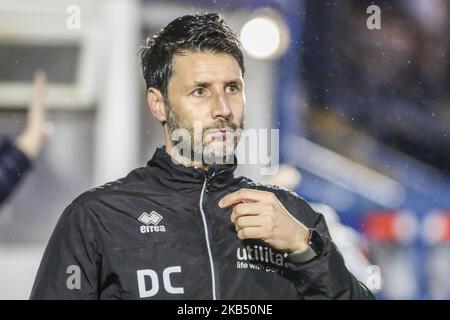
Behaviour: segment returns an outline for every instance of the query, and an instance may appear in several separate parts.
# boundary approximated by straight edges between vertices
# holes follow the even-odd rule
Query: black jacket
[[[29,170],[31,166],[31,162],[29,158],[8,139],[5,139],[0,146],[0,203],[7,199],[11,193],[18,184],[25,173]]]
[[[140,298],[159,299],[371,299],[373,294],[346,269],[342,257],[331,240],[323,216],[313,211],[304,200],[294,193],[284,189],[255,183],[244,177],[233,177],[236,164],[213,166],[206,171],[173,163],[165,148],[160,147],[146,166],[133,170],[126,177],[85,192],[68,206],[61,217],[50,239],[40,266],[31,295],[31,299],[136,299]],[[317,228],[325,242],[324,252],[310,262],[295,264],[288,261],[284,253],[275,251],[262,241],[254,240],[243,241],[238,238],[233,224],[230,219],[231,208],[218,208],[218,202],[223,196],[241,188],[251,188],[273,192],[290,213],[307,226]]]

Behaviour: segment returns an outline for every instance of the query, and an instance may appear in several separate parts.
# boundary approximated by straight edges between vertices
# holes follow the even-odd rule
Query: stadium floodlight
[[[250,56],[259,59],[273,59],[278,57],[285,52],[289,39],[288,29],[281,17],[273,12],[267,10],[259,14],[256,14],[245,23],[241,30],[240,36],[243,47]]]

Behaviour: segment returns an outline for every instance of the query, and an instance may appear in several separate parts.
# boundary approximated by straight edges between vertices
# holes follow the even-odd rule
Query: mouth
[[[233,134],[234,132],[234,130],[230,128],[219,128],[221,129],[217,129],[207,130],[206,135],[222,136],[226,136],[228,134]]]

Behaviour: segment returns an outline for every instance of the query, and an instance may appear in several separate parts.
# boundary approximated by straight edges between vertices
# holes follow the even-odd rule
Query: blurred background
[[[145,165],[163,140],[161,126],[148,112],[138,53],[143,41],[178,16],[206,11],[220,12],[231,27],[241,35],[246,61],[247,128],[279,129],[279,150],[280,169],[275,176],[262,176],[259,170],[263,164],[243,164],[237,171],[258,181],[277,184],[292,189],[326,217],[333,237],[344,256],[349,269],[381,299],[450,299],[450,2],[446,0],[336,1],[292,0],[265,1],[257,0],[190,1],[85,0],[0,0],[0,141],[14,141],[26,128],[34,71],[41,68],[48,76],[46,119],[53,124],[53,130],[14,189],[0,205],[0,299],[27,299],[46,243],[62,211],[77,196],[86,190],[123,176],[136,167]]]

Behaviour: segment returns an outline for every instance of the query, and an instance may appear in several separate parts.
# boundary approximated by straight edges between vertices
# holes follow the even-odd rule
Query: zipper
[[[212,286],[212,290],[213,300],[217,300],[216,293],[216,281],[214,263],[211,249],[208,229],[208,225],[206,220],[206,216],[203,209],[203,198],[205,190],[208,192],[207,187],[207,182],[210,180],[206,174],[202,189],[200,197],[200,201],[199,205],[202,217],[205,234],[205,238],[207,246],[208,255],[209,259],[211,272]]]

